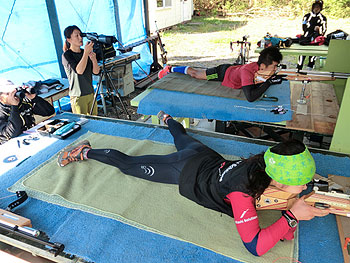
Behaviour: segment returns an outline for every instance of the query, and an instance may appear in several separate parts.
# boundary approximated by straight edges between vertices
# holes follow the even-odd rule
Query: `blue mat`
[[[265,95],[278,97],[278,102],[262,101],[249,102],[245,100],[232,99],[219,97],[202,95],[173,91],[154,89],[140,101],[138,108],[138,113],[148,115],[155,115],[161,110],[165,111],[173,116],[180,117],[186,117],[204,119],[215,119],[225,121],[233,120],[265,122],[277,122],[291,120],[292,116],[290,97],[289,81],[278,85],[273,85],[266,91]],[[287,114],[275,114],[270,111],[279,105],[283,106],[287,110]]]
[[[46,232],[51,237],[51,241],[65,244],[66,252],[78,255],[90,261],[107,263],[128,262],[215,262],[232,263],[236,261],[199,247],[183,242],[134,228],[114,220],[71,209],[65,208],[31,198],[15,210],[16,213],[31,219],[34,227]],[[172,144],[172,138],[167,130],[161,127],[154,128],[138,124],[130,124],[126,122],[114,122],[90,120],[80,131],[63,141],[56,142],[40,153],[33,156],[18,167],[15,168],[0,176],[0,197],[10,195],[7,189],[23,176],[89,130],[94,132],[137,139],[148,139]],[[339,239],[334,216],[330,215],[323,218],[316,218],[311,221],[300,223],[299,260],[304,263],[309,262],[343,262]],[[266,146],[231,140],[229,135],[225,138],[215,138],[198,134],[190,134],[222,154],[235,154],[244,157],[266,150]],[[350,177],[350,159],[346,157],[341,157],[319,154],[313,154],[317,167],[317,173],[324,176],[330,173]],[[68,113],[56,116],[59,118],[69,118],[77,121],[77,116]],[[13,199],[0,199],[0,207],[5,208]]]

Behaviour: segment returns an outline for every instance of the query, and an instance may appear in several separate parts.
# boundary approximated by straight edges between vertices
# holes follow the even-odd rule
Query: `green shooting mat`
[[[242,100],[246,100],[245,96],[242,89],[234,89],[221,85],[221,82],[217,81],[198,80],[187,75],[179,73],[170,73],[165,76],[151,85],[150,88],[154,88],[167,90],[174,91],[178,91],[186,93],[191,93],[203,95],[213,96],[220,97],[237,99]]]
[[[298,239],[291,241],[280,242],[264,256],[256,257],[250,254],[244,246],[236,229],[233,218],[221,213],[207,209],[181,196],[178,192],[178,185],[156,183],[126,175],[120,172],[118,168],[100,163],[94,160],[72,163],[65,167],[57,167],[57,154],[24,177],[9,189],[10,191],[25,190],[31,197],[70,208],[78,209],[98,215],[112,218],[141,229],[153,232],[183,241],[189,242],[243,262],[272,262],[279,257],[297,258],[297,250]],[[160,154],[172,153],[177,149],[172,145],[146,140],[137,140],[94,133],[87,133],[79,138],[76,142],[88,138],[93,148],[108,148],[117,149],[129,155]],[[268,226],[281,216],[279,211],[263,211],[259,213],[261,227]],[[238,159],[234,156],[225,156],[225,158]]]

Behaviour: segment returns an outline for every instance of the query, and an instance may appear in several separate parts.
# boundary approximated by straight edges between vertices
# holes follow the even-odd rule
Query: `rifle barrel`
[[[348,73],[327,72],[325,71],[312,71],[304,70],[300,71],[296,70],[292,70],[288,69],[290,70],[282,70],[278,71],[278,73],[283,74],[299,74],[303,75],[320,76],[326,76],[338,78],[342,79],[346,79],[350,77],[350,74]]]

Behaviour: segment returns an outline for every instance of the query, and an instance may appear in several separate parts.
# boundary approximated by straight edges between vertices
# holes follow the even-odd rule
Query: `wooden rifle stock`
[[[292,194],[281,190],[273,186],[269,186],[271,187],[266,188],[263,194],[257,199],[256,200],[256,206],[257,210],[289,210],[297,199],[297,195],[296,194]]]
[[[308,204],[315,207],[323,209],[329,209],[330,213],[338,215],[350,217],[350,196],[346,194],[338,193],[334,192],[312,191],[311,193],[307,194],[304,200]],[[257,210],[265,210],[269,209],[278,210],[289,210],[297,199],[297,195],[285,192],[275,187],[268,187],[260,197],[256,201],[256,206]]]
[[[310,205],[323,209],[328,208],[331,214],[332,213],[338,215],[350,217],[350,196],[345,194],[333,192],[313,191],[305,198],[305,202]]]
[[[31,220],[20,216],[11,212],[1,209],[0,210],[0,223],[3,222],[4,222],[15,225],[20,226],[32,227]]]

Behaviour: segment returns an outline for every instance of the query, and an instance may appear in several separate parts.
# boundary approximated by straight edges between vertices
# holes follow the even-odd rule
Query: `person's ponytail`
[[[70,45],[70,44],[66,39],[63,45],[63,50],[65,53],[68,49],[69,51]]]

